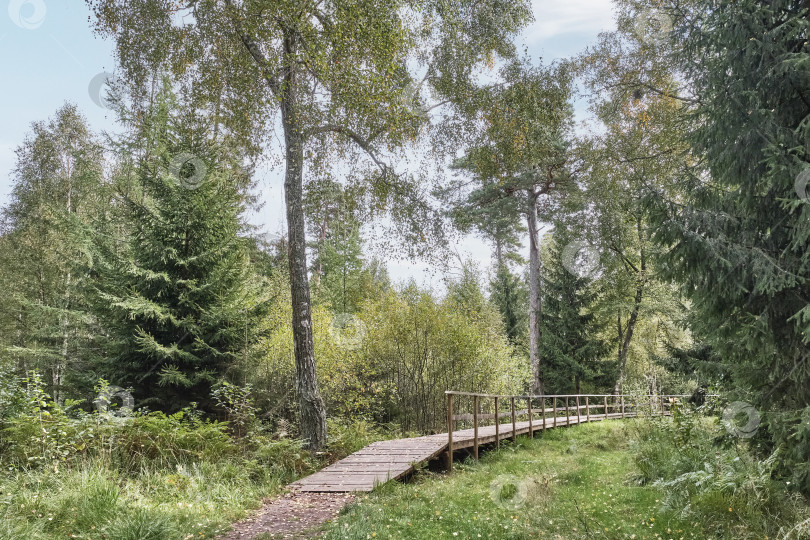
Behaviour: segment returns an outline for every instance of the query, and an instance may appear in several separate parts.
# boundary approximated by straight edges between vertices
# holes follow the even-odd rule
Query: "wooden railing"
[[[535,414],[540,415],[536,418],[543,421],[539,429],[561,425],[570,425],[571,419],[576,418],[578,423],[594,419],[623,418],[635,416],[643,409],[653,415],[665,415],[669,413],[672,403],[684,401],[690,395],[651,395],[640,398],[638,396],[609,394],[605,395],[587,394],[557,395],[500,395],[453,391],[446,391],[447,402],[448,452],[448,471],[452,470],[453,454],[453,433],[458,421],[472,421],[473,435],[472,455],[477,461],[479,453],[479,429],[481,420],[494,420],[496,448],[500,446],[501,418],[511,418],[511,437],[515,442],[517,435],[517,417],[528,417],[528,436],[532,437],[535,430],[534,423]],[[472,413],[454,414],[454,396],[472,398]],[[491,413],[481,413],[481,405],[485,402],[493,405]],[[524,409],[516,409],[516,403],[525,405]],[[501,410],[505,401],[507,405],[506,413]],[[540,408],[534,408],[539,400]]]

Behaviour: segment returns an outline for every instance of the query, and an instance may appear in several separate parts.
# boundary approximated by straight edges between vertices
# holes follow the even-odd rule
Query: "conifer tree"
[[[565,248],[573,239],[565,224],[557,223],[548,243],[544,259],[543,294],[544,310],[542,319],[540,348],[544,363],[542,368],[547,393],[581,393],[581,383],[587,383],[604,389],[612,384],[616,366],[602,359],[608,348],[599,338],[599,330],[592,309],[595,294],[592,287],[592,278],[585,273],[580,275],[574,261],[565,261]]]
[[[251,346],[250,328],[255,325],[260,284],[252,270],[247,238],[243,239],[247,173],[225,149],[209,145],[209,126],[190,123],[188,114],[177,118],[172,96],[165,88],[146,124],[149,151],[134,163],[134,187],[120,194],[128,231],[122,246],[99,244],[99,300],[113,336],[113,353],[103,368],[109,380],[122,387],[131,387],[138,404],[173,411],[195,401],[206,407],[211,385],[243,357]]]
[[[699,0],[687,10],[674,9],[676,34],[685,38],[676,56],[694,98],[693,151],[702,159],[682,176],[683,195],[669,199],[661,192],[655,239],[668,249],[661,268],[680,282],[693,303],[695,330],[704,336],[731,372],[741,398],[756,405],[764,418],[773,442],[782,446],[785,471],[793,476],[793,484],[810,493],[810,310],[810,250],[810,206],[807,189],[810,167],[810,82],[808,76],[810,25],[807,1],[781,0],[770,2],[750,0],[716,2]]]
[[[492,302],[496,305],[502,317],[506,334],[511,344],[524,349],[527,345],[527,333],[528,293],[525,282],[519,276],[512,272],[507,264],[498,264],[490,284]]]

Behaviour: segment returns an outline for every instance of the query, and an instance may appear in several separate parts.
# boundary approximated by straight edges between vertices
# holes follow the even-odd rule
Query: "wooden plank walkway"
[[[438,457],[448,449],[448,433],[427,436],[375,442],[367,447],[317,472],[290,485],[295,491],[310,492],[370,492],[378,485],[393,480],[400,479],[422,464]],[[555,424],[553,416],[545,419],[545,427],[541,418],[515,423],[515,434],[511,422],[499,425],[497,438],[501,440],[528,433],[531,427],[532,432],[553,428]],[[453,450],[473,447],[475,443],[475,430],[471,428],[453,432]],[[496,425],[478,427],[478,445],[496,442]],[[586,414],[578,416],[556,418],[556,427],[588,422]],[[636,416],[629,413],[608,413],[608,419]],[[590,414],[590,421],[605,420],[605,414]]]

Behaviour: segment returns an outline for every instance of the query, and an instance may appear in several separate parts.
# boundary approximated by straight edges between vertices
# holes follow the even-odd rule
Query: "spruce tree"
[[[210,146],[208,127],[173,114],[174,100],[165,89],[145,125],[148,151],[134,164],[134,186],[121,193],[122,206],[128,231],[121,245],[98,243],[99,303],[110,324],[114,353],[102,366],[111,383],[131,388],[138,404],[172,412],[194,401],[207,408],[211,384],[242,359],[251,345],[250,328],[254,325],[259,283],[251,268],[248,240],[241,236],[245,229],[242,215],[245,209],[247,173],[225,149]]]
[[[527,333],[528,291],[525,283],[519,276],[514,274],[507,264],[499,264],[490,283],[491,294],[490,299],[497,307],[502,317],[506,334],[511,344],[521,348],[527,348]]]
[[[807,190],[810,165],[810,83],[808,78],[810,25],[807,2],[793,0],[716,2],[700,0],[689,10],[671,12],[685,17],[676,21],[676,28],[685,41],[677,57],[695,100],[692,140],[694,152],[702,160],[683,177],[684,196],[668,201],[659,191],[660,213],[655,239],[669,249],[661,268],[682,283],[684,292],[691,298],[696,332],[703,335],[728,367],[740,392],[738,397],[757,405],[768,428],[758,435],[770,434],[773,442],[783,446],[782,456],[795,484],[810,493],[810,333],[810,201]]]
[[[542,369],[547,394],[580,393],[582,383],[603,388],[610,386],[615,376],[615,365],[602,359],[607,350],[606,344],[598,338],[599,329],[591,310],[595,295],[591,286],[592,279],[586,275],[579,275],[575,266],[564,260],[566,246],[573,240],[566,226],[557,222],[549,243],[544,262],[543,297],[544,307],[541,329],[540,349],[544,362]]]

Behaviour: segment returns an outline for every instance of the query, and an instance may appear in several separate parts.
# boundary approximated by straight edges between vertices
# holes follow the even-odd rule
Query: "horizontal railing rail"
[[[478,461],[479,449],[479,428],[481,420],[494,420],[495,434],[494,440],[496,447],[500,447],[502,418],[511,418],[511,429],[503,438],[511,437],[514,442],[518,434],[517,418],[526,416],[528,420],[528,426],[520,427],[521,432],[525,430],[531,439],[535,431],[534,416],[539,415],[538,420],[542,420],[539,430],[560,425],[570,426],[575,417],[578,423],[604,419],[634,417],[643,409],[654,415],[664,416],[669,413],[673,404],[692,396],[687,394],[653,394],[645,396],[625,394],[585,394],[509,395],[454,391],[445,391],[447,398],[448,449],[448,471],[452,471],[453,455],[453,433],[457,422],[473,421],[473,458]],[[454,397],[471,398],[473,411],[454,415]],[[492,400],[492,412],[481,412],[480,405],[483,400]],[[500,411],[500,407],[504,400],[508,401],[507,411]],[[525,408],[516,408],[516,401],[525,406]],[[539,399],[540,408],[534,407]]]

